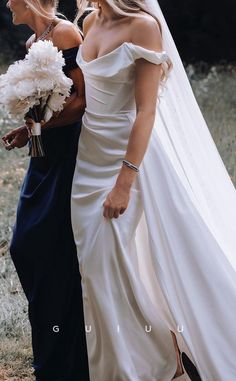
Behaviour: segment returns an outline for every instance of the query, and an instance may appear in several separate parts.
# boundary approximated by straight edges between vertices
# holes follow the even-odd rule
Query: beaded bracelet
[[[139,172],[139,168],[135,165],[128,161],[124,159],[123,162],[123,164],[127,166],[129,168],[137,172]]]

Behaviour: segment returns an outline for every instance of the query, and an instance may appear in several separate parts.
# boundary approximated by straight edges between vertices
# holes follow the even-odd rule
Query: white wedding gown
[[[176,358],[170,329],[176,333],[180,348],[186,352],[195,363],[203,381],[236,381],[236,352],[236,272],[222,253],[222,249],[195,206],[194,189],[185,190],[190,186],[181,182],[158,136],[158,129],[154,130],[136,182],[132,187],[130,201],[126,212],[117,219],[106,220],[103,216],[103,202],[114,185],[125,155],[128,139],[135,117],[134,82],[134,67],[136,59],[142,58],[155,64],[164,64],[168,57],[165,51],[159,53],[125,42],[114,51],[87,63],[83,58],[81,45],[78,54],[77,61],[85,77],[87,106],[84,116],[72,189],[72,223],[81,273],[88,354],[91,381],[170,381],[176,370]],[[173,122],[163,95],[159,108],[158,123]]]

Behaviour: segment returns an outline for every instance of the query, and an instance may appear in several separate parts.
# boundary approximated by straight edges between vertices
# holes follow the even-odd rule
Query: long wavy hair
[[[106,0],[107,3],[113,10],[117,15],[133,17],[137,17],[140,16],[140,12],[144,12],[152,16],[157,22],[159,26],[161,33],[162,31],[161,24],[157,18],[148,8],[147,4],[145,4],[145,0]],[[77,14],[75,20],[76,24],[78,21],[83,15],[91,2],[87,0],[77,0],[78,13]],[[94,8],[95,10],[96,8],[96,4]]]
[[[58,14],[57,11],[59,0],[24,0],[26,4],[31,10],[31,11],[40,16],[51,20],[52,19]],[[53,9],[52,12],[48,12],[47,8],[50,6]]]

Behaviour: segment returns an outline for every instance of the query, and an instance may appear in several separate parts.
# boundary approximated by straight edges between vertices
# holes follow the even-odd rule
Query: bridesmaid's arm
[[[125,157],[126,160],[139,167],[142,161],[146,151],[154,123],[155,118],[158,88],[161,75],[161,65],[153,64],[143,59],[137,59],[135,67],[135,96],[137,113],[135,121],[129,138],[127,150]],[[108,195],[104,204],[104,217],[109,218],[115,217],[116,218],[126,210],[129,200],[130,189],[138,173],[124,165],[123,164],[120,171],[115,185],[113,189]],[[132,42],[135,44],[154,51],[162,51],[161,36],[157,23],[149,19],[144,21],[138,20],[139,25],[135,25],[135,32]]]
[[[86,104],[85,102],[85,98],[84,81],[81,69],[77,68],[70,71],[68,75],[73,81],[73,83],[75,90],[73,94],[67,99],[64,107],[62,111],[57,116],[53,116],[48,122],[42,125],[42,129],[46,129],[51,128],[60,127],[74,123],[80,120],[84,112]]]
[[[83,75],[81,69],[78,67],[69,72],[67,76],[72,79],[75,91],[66,101],[65,105],[62,111],[56,116],[55,116],[42,126],[43,129],[49,128],[53,128],[71,124],[76,122],[81,119],[85,109],[85,97],[84,80]],[[75,25],[67,21],[62,21],[54,28],[54,32],[52,37],[54,45],[58,47],[59,50],[63,50],[78,46],[82,43],[82,38],[78,30]]]

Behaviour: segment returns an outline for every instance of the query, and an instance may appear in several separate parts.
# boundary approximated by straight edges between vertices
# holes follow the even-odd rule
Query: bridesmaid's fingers
[[[10,145],[12,140],[4,139],[2,137],[2,142],[4,146],[5,147],[11,146]]]
[[[3,142],[5,143],[9,142],[8,143],[12,141],[13,140],[15,135],[11,134],[7,134],[3,137],[2,138]]]
[[[34,123],[33,119],[31,118],[26,118],[25,121],[26,125],[29,126],[33,125]]]
[[[2,137],[2,144],[5,146],[9,145],[9,143],[6,139],[5,141]]]
[[[9,133],[5,135],[2,137],[2,140],[5,141],[9,139]]]
[[[122,208],[121,207],[120,212],[121,215],[125,212],[126,208]]]
[[[27,131],[29,140],[32,136],[31,128],[27,125]]]
[[[2,137],[2,140],[5,142],[11,143],[16,137],[20,133],[25,130],[25,126],[21,126],[23,127],[19,127],[9,132]]]
[[[6,150],[10,151],[11,150],[15,148],[14,144],[14,140],[11,142],[12,143],[5,146]]]

